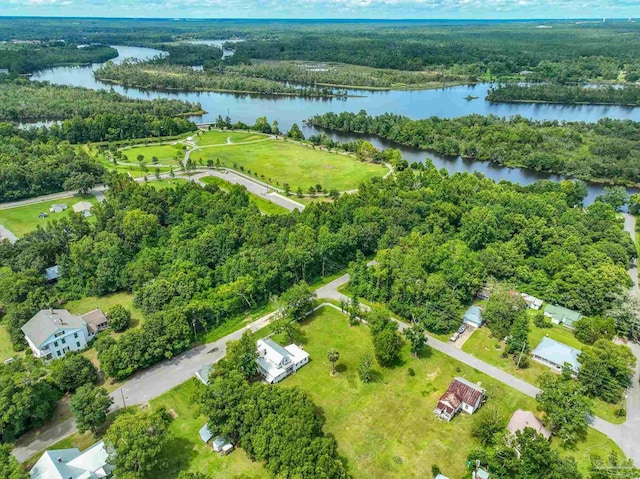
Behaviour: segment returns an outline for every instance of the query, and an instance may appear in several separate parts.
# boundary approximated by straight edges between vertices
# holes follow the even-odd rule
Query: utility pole
[[[526,345],[526,343],[523,343],[522,349],[519,356],[517,364],[517,368],[519,369],[519,365]]]
[[[126,405],[125,398],[123,390],[123,387],[120,388],[122,400],[123,406],[123,407],[126,411]]]

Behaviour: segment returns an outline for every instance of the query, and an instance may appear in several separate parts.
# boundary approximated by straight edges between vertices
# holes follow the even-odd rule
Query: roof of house
[[[282,374],[283,370],[293,364],[297,364],[308,358],[309,354],[297,346],[293,344],[283,347],[271,339],[258,339],[257,346],[259,356],[256,361],[261,370],[267,375],[267,380],[271,381]]]
[[[108,319],[104,312],[102,312],[98,307],[94,310],[80,316],[87,324],[89,328],[92,332],[96,332],[98,330],[98,326],[103,323],[108,322]]]
[[[80,212],[84,211],[89,210],[93,207],[92,203],[86,201],[82,201],[73,205],[73,210],[76,212]]]
[[[471,323],[480,326],[483,322],[482,315],[482,311],[479,306],[472,305],[467,311],[464,316],[464,322]]]
[[[83,328],[86,324],[82,318],[71,314],[68,310],[62,309],[45,309],[41,310],[24,325],[20,328],[26,336],[28,336],[32,343],[38,346],[60,329],[78,329]]]
[[[478,479],[489,479],[490,475],[488,472],[483,469],[478,469],[475,473],[475,477]]]
[[[29,475],[33,479],[89,479],[105,477],[115,469],[108,463],[108,454],[104,446],[104,442],[100,441],[89,448],[82,452],[76,448],[57,450],[50,450],[46,451],[31,470]]]
[[[67,204],[63,203],[59,203],[61,204],[52,204],[50,208],[51,209],[61,209],[63,210],[68,208]]]
[[[443,475],[443,474],[440,473],[435,476],[435,479],[449,479],[448,477]]]
[[[282,359],[292,356],[285,348],[281,346],[270,338],[257,340],[258,348],[262,353],[261,356],[274,363],[275,364],[281,364]]]
[[[214,436],[214,435],[209,429],[207,424],[206,425],[205,423],[199,431],[199,435],[202,441],[206,443],[210,441]]]
[[[461,377],[455,377],[451,383],[447,390],[439,400],[437,408],[445,411],[450,414],[456,410],[462,403],[470,405],[475,405],[480,398],[485,394],[485,390],[479,386]]]
[[[549,304],[545,307],[544,312],[556,319],[564,323],[571,325],[582,317],[580,313],[561,306]]]
[[[522,431],[527,427],[534,429],[538,434],[542,434],[548,440],[551,436],[551,432],[543,425],[542,421],[535,416],[531,411],[526,411],[518,409],[511,418],[507,426],[508,431],[514,434],[518,431]]]
[[[195,374],[198,379],[206,385],[209,383],[209,378],[210,374],[213,369],[213,364],[209,364],[202,366]]]
[[[542,305],[544,301],[531,295],[525,293],[521,293],[522,298],[528,303],[535,305],[538,308]]]
[[[52,281],[59,278],[60,276],[59,267],[60,266],[56,265],[45,269],[45,279],[48,281]]]
[[[531,354],[555,365],[561,366],[568,362],[572,367],[576,372],[581,368],[578,359],[581,351],[579,350],[545,336]]]

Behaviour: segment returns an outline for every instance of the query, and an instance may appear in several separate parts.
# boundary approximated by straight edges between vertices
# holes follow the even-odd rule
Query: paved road
[[[634,242],[636,241],[636,217],[633,215],[624,212],[624,227],[625,231],[629,232]],[[629,270],[629,274],[634,283],[634,290],[638,291],[639,288],[638,283],[638,275],[637,264],[633,264],[635,265]]]
[[[204,185],[204,183],[200,181],[203,177],[212,176],[220,178],[230,183],[241,185],[245,187],[249,192],[257,196],[261,197],[290,211],[296,210],[301,211],[306,207],[302,204],[297,202],[272,190],[272,189],[245,176],[232,171],[226,170],[210,170],[191,177],[192,180]]]
[[[10,243],[15,243],[18,239],[16,235],[13,233],[7,228],[2,225],[0,225],[0,241],[7,239]]]

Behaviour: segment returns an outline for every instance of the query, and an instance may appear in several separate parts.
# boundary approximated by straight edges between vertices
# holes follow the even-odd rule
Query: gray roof
[[[199,435],[202,441],[206,443],[210,441],[214,436],[214,435],[209,429],[207,424],[206,424],[199,430]]]
[[[108,321],[107,317],[104,312],[97,308],[94,310],[89,312],[82,315],[81,319],[85,321],[92,331],[97,331],[97,326]]]
[[[59,267],[60,266],[56,265],[45,269],[45,279],[48,281],[52,281],[59,278],[60,277],[59,268]]]
[[[568,362],[576,372],[581,368],[578,359],[581,351],[565,344],[554,340],[548,337],[543,337],[542,341],[541,341],[531,354],[556,365],[561,366]]]
[[[77,316],[73,315],[68,311],[64,309],[48,309],[46,310],[41,310],[21,328],[23,332],[36,346],[40,346],[41,344],[58,330],[83,328],[86,324],[84,320]]]
[[[209,364],[202,366],[196,373],[196,377],[202,382],[206,385],[208,385],[209,381],[209,377],[211,372],[213,369],[213,364]]]

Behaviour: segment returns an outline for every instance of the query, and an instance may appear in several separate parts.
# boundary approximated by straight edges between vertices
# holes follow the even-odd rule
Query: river
[[[418,119],[433,116],[448,118],[472,114],[507,116],[519,115],[536,120],[560,120],[593,122],[606,117],[640,121],[640,109],[618,106],[490,103],[484,100],[490,84],[480,84],[473,86],[460,86],[435,90],[401,91],[378,91],[350,90],[351,97],[344,99],[328,99],[219,93],[211,92],[163,92],[137,89],[105,84],[94,79],[93,73],[101,64],[94,64],[89,66],[73,67],[59,67],[40,71],[32,75],[32,79],[95,89],[112,90],[130,97],[143,99],[170,98],[201,103],[207,113],[192,120],[204,123],[214,121],[218,115],[229,115],[233,121],[241,121],[252,124],[257,117],[265,116],[271,120],[277,120],[281,130],[287,130],[297,121],[306,136],[318,131],[302,124],[302,120],[326,112],[357,111],[364,110],[375,115],[390,112]],[[541,179],[559,180],[563,177],[517,168],[508,168],[489,163],[441,156],[429,152],[400,147],[403,154],[410,163],[430,157],[438,168],[445,168],[451,172],[479,172],[497,181],[506,180],[526,185]],[[121,54],[113,61],[120,62],[127,58],[150,59],[165,52],[148,48],[115,46]],[[603,190],[603,185],[589,184],[588,195],[584,203],[589,205]],[[366,138],[378,147],[387,146],[399,147],[374,138]],[[354,139],[352,135],[330,134],[333,138],[345,140]],[[468,95],[480,97],[475,100],[465,100]],[[225,41],[217,40],[217,46]]]

